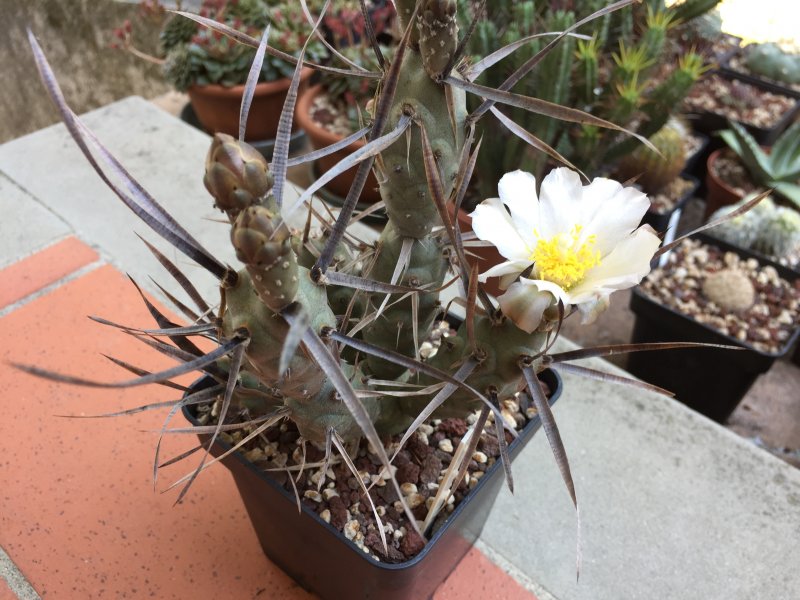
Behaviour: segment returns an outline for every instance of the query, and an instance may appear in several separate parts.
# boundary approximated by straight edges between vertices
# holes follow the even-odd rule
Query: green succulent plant
[[[626,349],[601,347],[558,355],[549,351],[565,313],[586,308],[587,319],[605,307],[604,297],[566,306],[548,291],[537,296],[541,311],[532,319],[525,296],[514,296],[511,306],[524,314],[526,326],[495,307],[467,260],[464,239],[452,218],[482,157],[510,171],[527,162],[519,150],[512,164],[506,148],[502,158],[485,134],[495,122],[519,133],[513,117],[533,115],[552,139],[561,138],[563,119],[600,132],[620,127],[569,106],[575,45],[576,14],[566,11],[546,11],[545,27],[565,33],[549,36],[552,45],[498,45],[468,59],[458,25],[458,12],[470,3],[453,0],[395,0],[401,37],[390,59],[368,31],[377,67],[371,70],[338,63],[317,64],[309,50],[316,42],[301,23],[271,12],[277,47],[288,38],[309,41],[285,61],[293,71],[271,164],[246,142],[217,133],[207,156],[204,184],[222,213],[239,265],[232,268],[208,252],[102,149],[92,163],[120,198],[151,228],[219,280],[220,304],[205,301],[177,266],[158,251],[154,253],[195,304],[175,303],[191,324],[179,326],[149,304],[159,329],[121,328],[169,340],[154,346],[184,362],[180,366],[109,387],[169,382],[178,375],[201,370],[214,379],[213,387],[187,395],[173,409],[210,400],[214,406],[210,445],[227,429],[239,428],[255,436],[284,419],[293,422],[303,439],[325,450],[326,462],[337,448],[347,462],[349,448],[365,439],[398,497],[410,530],[428,531],[437,509],[463,477],[484,427],[493,423],[502,459],[508,467],[506,431],[510,428],[499,403],[525,389],[541,418],[576,510],[577,502],[565,452],[537,374],[549,365]],[[303,61],[320,71],[378,82],[365,146],[343,159],[290,202],[285,193],[292,114]],[[472,436],[464,435],[454,455],[450,484],[441,486],[422,526],[404,500],[382,439],[401,432],[406,440],[430,416],[467,418],[477,411]],[[562,257],[563,244],[579,244],[579,226],[542,242],[536,259],[565,287],[578,283],[600,260],[593,235]],[[324,233],[289,228],[286,217],[306,206],[309,220],[318,205],[311,202],[313,194],[330,179],[355,166],[356,175],[339,214],[324,223]],[[375,172],[388,221],[374,244],[362,243],[346,234],[369,172]],[[435,355],[422,356],[420,347],[444,313],[439,292],[457,284],[466,298],[465,318],[453,336],[443,338]],[[256,28],[237,34],[245,51],[222,39],[221,26],[212,23],[203,37],[237,58],[234,70],[202,68],[208,80],[227,78],[255,49],[275,54],[275,48],[260,46]],[[67,106],[33,34],[29,35],[39,70],[72,135],[88,155],[88,145],[99,145]],[[611,19],[613,8],[598,0],[583,5],[597,7],[597,48],[615,38],[618,31],[635,33],[629,9]],[[498,10],[517,19],[499,34],[512,42],[529,33],[533,3],[498,2]],[[506,78],[489,86],[474,82],[481,58],[490,59],[495,49],[508,56]],[[510,89],[541,71],[549,84],[540,90],[548,102]],[[27,371],[69,383],[97,384],[27,366]],[[291,160],[299,165],[338,149],[334,145]],[[186,477],[181,499],[206,462],[207,450],[195,471]],[[645,227],[640,238],[646,240],[652,256],[659,239]],[[190,339],[198,335],[217,344],[204,352]],[[497,186],[497,165],[480,175]],[[535,150],[544,150],[538,138],[520,134]],[[579,182],[578,175],[565,169],[554,175]],[[252,94],[257,78],[247,81],[245,96]],[[493,26],[478,25],[476,40]],[[373,531],[384,534],[377,512]],[[481,20],[473,13],[464,31]],[[242,130],[248,116],[244,101]]]
[[[647,194],[656,194],[675,179],[684,168],[686,161],[686,145],[684,128],[675,122],[670,122],[649,139],[658,152],[644,146],[639,147],[618,162],[616,172],[621,181],[639,176],[638,182]]]
[[[720,136],[746,167],[755,184],[770,188],[774,188],[775,192],[793,202],[796,206],[800,207],[800,122],[793,124],[775,141],[769,152],[764,151],[743,126],[733,121],[729,121],[730,129],[721,132]]]
[[[244,84],[255,55],[255,49],[238,43],[181,15],[174,15],[165,23],[160,36],[162,50],[164,54],[164,75],[177,90],[182,91],[193,85],[219,84],[227,87]],[[302,47],[308,33],[305,18],[298,2],[270,2],[266,0],[205,0],[200,11],[201,15],[242,31],[254,37],[259,37],[268,24],[272,23],[273,31],[269,43],[278,49],[291,54],[296,53]],[[294,70],[293,64],[268,55],[262,65],[260,81],[272,81],[291,76]],[[318,61],[326,55],[324,46],[317,40],[312,40],[305,51],[310,60]]]
[[[591,35],[590,39],[568,39],[560,43],[560,51],[546,55],[537,69],[514,88],[554,103],[579,107],[596,116],[623,126],[645,137],[651,137],[664,126],[692,85],[708,68],[699,54],[690,51],[673,60],[666,42],[678,21],[694,19],[717,3],[690,1],[675,10],[666,8],[663,2],[649,2],[624,8],[603,16],[589,29],[578,29],[579,33]],[[468,45],[475,63],[499,45],[523,41],[528,36],[550,31],[561,31],[605,5],[602,1],[581,0],[569,2],[537,3],[531,1],[489,3],[487,9],[490,19],[481,23]],[[527,114],[519,110],[508,110],[508,116],[589,176],[599,173],[636,147],[637,142],[610,130],[604,130],[590,124],[565,127],[548,116]],[[479,157],[480,191],[478,198],[492,194],[493,181],[523,157],[522,167],[540,175],[554,154],[532,153],[518,136],[493,124],[484,126],[484,142],[492,147],[486,158]],[[492,87],[500,85],[510,71],[529,60],[548,43],[547,37],[529,39],[514,55],[482,71],[477,81]],[[484,180],[483,174],[493,174]]]
[[[770,43],[748,45],[744,50],[744,61],[747,68],[753,73],[774,80],[790,84],[800,84],[800,54],[794,54],[783,51],[777,44]]]
[[[775,204],[770,198],[766,198],[748,212],[722,223],[713,230],[714,236],[743,248],[753,250],[793,267],[800,263],[800,213],[791,208]],[[711,220],[719,219],[738,209],[751,198],[747,198],[736,204],[720,208],[711,216]]]

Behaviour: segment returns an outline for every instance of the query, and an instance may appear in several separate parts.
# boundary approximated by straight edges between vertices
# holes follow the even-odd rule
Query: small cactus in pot
[[[580,358],[653,348],[649,346],[602,347],[561,354],[550,351],[565,315],[578,312],[588,323],[607,305],[610,293],[636,285],[648,271],[652,257],[667,250],[649,226],[637,227],[649,204],[645,193],[605,178],[586,184],[579,173],[567,167],[554,168],[540,181],[525,171],[513,170],[496,181],[499,196],[483,201],[472,214],[476,237],[497,247],[507,262],[484,273],[467,265],[468,242],[453,223],[481,149],[475,124],[492,118],[515,130],[515,126],[503,111],[513,108],[628,134],[622,127],[582,111],[508,91],[537,65],[526,60],[498,89],[472,82],[456,15],[465,4],[450,0],[396,0],[397,16],[402,36],[392,57],[384,56],[372,31],[365,29],[376,61],[373,69],[343,63],[319,64],[305,54],[330,3],[308,16],[308,38],[295,57],[270,46],[268,33],[258,39],[199,15],[180,14],[256,50],[242,105],[239,138],[224,134],[213,136],[203,181],[226,222],[224,226],[240,264],[231,267],[212,255],[120,166],[69,109],[33,33],[29,37],[40,73],[71,134],[89,157],[88,144],[101,148],[92,162],[120,199],[157,233],[219,280],[219,304],[203,299],[182,272],[163,254],[153,251],[196,306],[177,306],[190,322],[179,326],[149,304],[157,329],[117,326],[125,331],[167,339],[154,347],[182,361],[178,366],[121,383],[90,382],[26,365],[26,371],[68,383],[115,387],[171,382],[174,377],[199,370],[213,378],[213,387],[186,396],[174,408],[211,401],[210,446],[221,434],[238,429],[253,437],[286,420],[330,462],[337,452],[346,464],[358,443],[368,444],[386,483],[394,489],[410,530],[424,539],[442,503],[461,482],[485,425],[494,426],[501,460],[508,466],[506,435],[518,435],[501,413],[500,403],[526,390],[542,420],[575,507],[577,502],[564,448],[536,373]],[[338,149],[338,144],[289,160],[288,153],[293,114],[303,67],[379,82],[370,109],[366,144],[321,175],[295,199],[285,194],[287,169]],[[472,429],[457,443],[448,484],[441,487],[422,522],[404,500],[384,439],[398,433],[401,447],[431,416],[470,418]],[[274,156],[269,163],[244,140],[249,105],[265,53],[294,65],[281,116]],[[325,220],[325,232],[290,228],[287,220],[297,211],[315,212],[312,195],[335,176],[355,166],[357,172],[338,217]],[[360,243],[347,234],[369,172],[375,173],[389,220],[374,243]],[[466,312],[455,334],[444,339],[434,355],[419,352],[444,312],[439,292],[458,285]],[[182,480],[181,499],[207,463],[207,447],[197,467]],[[487,279],[498,278],[504,291],[495,304],[482,287]],[[573,23],[540,51],[545,57],[579,25]],[[203,350],[191,340],[198,335],[215,343],[213,350]],[[374,529],[388,547],[376,509]],[[568,365],[569,371],[597,377],[591,370]],[[610,14],[619,4],[597,10],[596,19]],[[470,112],[467,94],[483,100]],[[463,36],[469,36],[482,16],[478,13]],[[363,486],[363,496],[372,504],[370,492]],[[498,49],[513,55],[516,46]],[[527,140],[541,151],[537,138]],[[125,181],[115,184],[109,172]]]

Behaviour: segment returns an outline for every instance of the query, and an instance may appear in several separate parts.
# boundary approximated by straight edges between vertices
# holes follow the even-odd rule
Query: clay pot
[[[193,108],[199,121],[209,133],[224,133],[234,136],[238,136],[240,108],[245,85],[226,87],[219,85],[206,85],[204,86],[191,86],[187,91]],[[271,140],[276,137],[279,119],[291,81],[288,77],[276,81],[259,83],[256,87],[250,110],[245,139],[253,141]],[[312,68],[305,68],[301,71],[300,94],[305,89],[308,78],[313,74]]]
[[[340,141],[345,137],[332,132],[322,126],[311,118],[311,110],[314,100],[325,89],[320,84],[307,89],[299,98],[295,110],[295,123],[304,130],[314,149],[320,149]],[[345,148],[315,161],[314,166],[317,175],[330,169],[345,157],[351,154],[365,145],[363,139],[352,143]],[[326,189],[337,196],[346,198],[358,167],[353,167],[335,178],[325,185]],[[363,204],[372,204],[381,201],[377,180],[371,171],[361,194],[359,202]]]
[[[705,221],[719,208],[739,202],[743,197],[717,175],[715,163],[726,148],[715,150],[710,154],[707,161],[706,182],[707,191],[706,198],[706,204]]]

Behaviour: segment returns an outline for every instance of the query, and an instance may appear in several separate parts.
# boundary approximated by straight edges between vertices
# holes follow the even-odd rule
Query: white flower
[[[638,225],[650,205],[647,196],[636,189],[606,178],[595,178],[589,185],[583,186],[578,174],[567,168],[556,168],[545,177],[537,198],[535,177],[520,170],[505,174],[498,184],[500,198],[488,199],[481,203],[471,215],[473,230],[478,238],[492,243],[507,260],[480,275],[480,282],[490,277],[501,277],[500,287],[509,290],[498,299],[503,312],[524,330],[531,332],[538,326],[543,312],[554,298],[563,302],[565,306],[576,305],[585,315],[594,313],[605,304],[609,293],[637,285],[650,269],[650,261],[661,242],[651,227]],[[525,276],[512,285],[519,275],[529,269]]]

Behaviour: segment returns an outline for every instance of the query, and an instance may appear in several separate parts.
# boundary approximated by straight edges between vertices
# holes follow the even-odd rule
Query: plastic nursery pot
[[[797,93],[797,89],[786,83],[780,81],[769,79],[754,73],[742,71],[736,68],[732,63],[733,58],[742,58],[743,49],[740,48],[726,56],[724,60],[720,62],[720,72],[749,82],[756,82],[761,85],[768,85],[780,90],[786,95],[790,95]]]
[[[659,233],[666,232],[664,243],[670,243],[674,238],[677,225],[685,205],[693,196],[701,184],[698,179],[690,175],[682,173],[680,177],[691,182],[691,186],[678,200],[673,208],[667,211],[662,212],[648,211],[642,219],[642,224],[647,224],[654,228]]]
[[[724,422],[735,409],[760,374],[769,370],[776,359],[785,356],[800,337],[800,328],[796,329],[780,350],[774,353],[763,352],[673,309],[662,305],[645,294],[638,287],[633,290],[629,306],[636,315],[632,339],[632,343],[683,341],[742,346],[745,351],[733,351],[710,348],[631,353],[627,368],[632,374],[646,381],[674,392],[677,399],[695,410],[720,423]],[[738,252],[736,247],[701,234],[694,237],[726,251]],[[796,273],[777,264],[776,269],[782,278],[792,282],[798,277]]]
[[[700,139],[700,145],[694,153],[687,157],[685,166],[681,174],[691,176],[699,180],[705,175],[706,163],[709,150],[709,144],[710,140],[708,136],[694,131],[692,135]]]
[[[761,90],[793,99],[795,104],[770,128],[758,127],[746,122],[740,122],[761,146],[771,146],[780,135],[793,121],[800,112],[800,92],[790,90],[741,74],[736,74],[717,70],[709,73],[709,75],[717,75],[728,80],[738,80],[751,85]],[[712,112],[704,111],[697,113],[691,113],[691,122],[694,129],[708,135],[713,135],[718,131],[728,129],[728,121],[725,116]]]
[[[210,133],[224,133],[238,137],[240,107],[245,85],[227,87],[215,85],[192,86],[187,90],[194,112],[205,130]],[[287,78],[274,81],[259,83],[256,87],[249,114],[245,139],[257,141],[271,140],[276,137],[279,119],[291,80]],[[312,68],[304,68],[301,73],[300,91],[304,89],[308,79],[313,73]]]
[[[324,91],[324,86],[316,85],[303,92],[299,97],[295,109],[295,121],[306,133],[314,149],[320,149],[340,141],[345,137],[329,131],[311,118],[311,111],[315,98]],[[352,143],[345,148],[321,158],[314,162],[313,167],[317,175],[326,172],[332,168],[341,160],[365,145],[363,139]],[[326,184],[325,188],[334,195],[342,199],[340,205],[350,189],[358,167],[352,167]],[[371,171],[359,200],[359,204],[367,206],[381,201],[377,180]]]
[[[221,460],[230,469],[265,554],[305,589],[325,599],[423,600],[429,598],[465,555],[481,532],[495,498],[504,482],[503,468],[499,460],[488,469],[477,485],[456,508],[439,530],[434,533],[422,551],[408,562],[394,564],[377,562],[304,504],[299,513],[295,497],[267,474],[248,461],[238,451]],[[515,458],[539,428],[541,422],[535,416],[509,446],[510,457]],[[551,389],[550,405],[559,399],[563,383],[557,373],[547,370],[539,376]],[[218,439],[210,451],[217,457],[231,447]],[[212,385],[214,381],[207,377],[195,382],[187,393]],[[190,406],[183,408],[184,415],[193,425],[197,424]],[[209,435],[197,435],[203,443]]]

